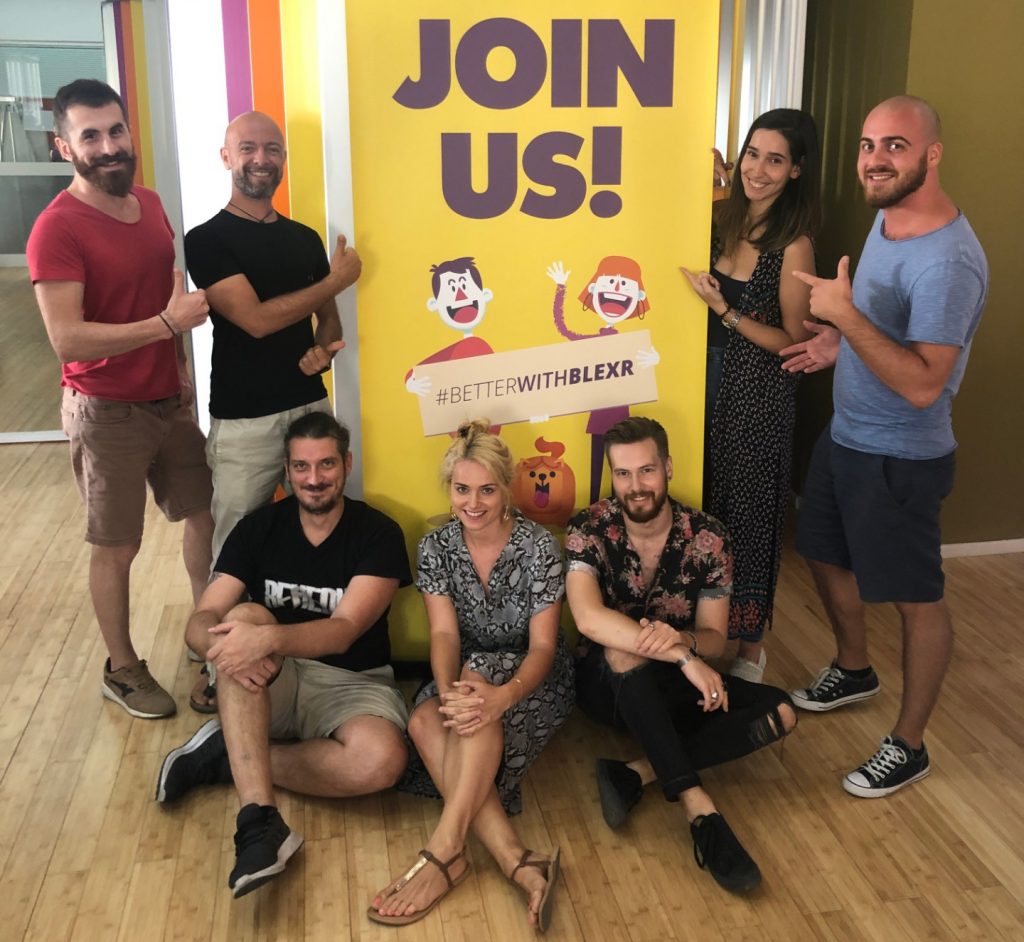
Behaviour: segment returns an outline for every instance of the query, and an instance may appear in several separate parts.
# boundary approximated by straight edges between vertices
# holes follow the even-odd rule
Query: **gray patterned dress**
[[[417,586],[422,593],[450,597],[458,616],[462,663],[497,686],[508,682],[528,653],[530,618],[558,601],[564,594],[563,564],[558,546],[547,530],[517,512],[511,536],[491,571],[485,592],[463,539],[461,526],[457,521],[442,526],[422,539],[418,548]],[[495,782],[503,806],[509,815],[521,812],[520,784],[524,774],[569,715],[575,702],[572,662],[563,636],[559,631],[553,668],[543,682],[528,696],[503,714],[504,754]],[[440,797],[419,756],[414,754],[399,789],[421,795]],[[437,695],[437,684],[432,680],[416,695],[415,706]]]

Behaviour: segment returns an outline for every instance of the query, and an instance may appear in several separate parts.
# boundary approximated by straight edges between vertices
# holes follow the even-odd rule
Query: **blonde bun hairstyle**
[[[462,423],[458,428],[456,436],[444,456],[440,471],[441,482],[448,489],[451,485],[455,465],[462,460],[474,461],[486,469],[502,492],[507,507],[511,507],[511,485],[514,475],[514,460],[509,449],[502,439],[490,431],[491,423],[487,418],[478,418]]]

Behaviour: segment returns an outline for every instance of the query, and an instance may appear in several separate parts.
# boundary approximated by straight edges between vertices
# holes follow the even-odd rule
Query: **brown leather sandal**
[[[515,875],[523,866],[535,867],[543,872],[547,885],[538,910],[536,927],[539,932],[545,932],[550,925],[554,902],[553,889],[558,878],[560,865],[560,847],[556,846],[548,859],[529,860],[529,856],[536,853],[529,849],[525,849],[519,861],[507,878],[529,898],[529,894],[524,887],[515,882]]]
[[[461,850],[444,863],[426,849],[419,851],[419,860],[381,897],[381,902],[398,893],[428,863],[433,864],[443,874],[449,886],[442,892],[425,908],[408,915],[382,915],[377,908],[370,906],[367,910],[367,916],[372,921],[386,925],[401,926],[408,925],[423,918],[433,910],[441,901],[446,896],[468,876],[471,866],[467,860],[465,870],[457,877],[453,878],[448,870],[455,862],[464,857],[464,850]]]

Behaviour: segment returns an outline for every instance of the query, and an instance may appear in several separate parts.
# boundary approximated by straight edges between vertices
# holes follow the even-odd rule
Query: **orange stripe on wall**
[[[265,113],[274,119],[282,131],[286,134],[286,119],[281,41],[281,27],[279,3],[275,0],[248,0],[250,46],[254,109]],[[282,180],[275,194],[273,201],[274,208],[285,216],[290,215],[289,182],[287,163]]]
[[[135,51],[131,11],[129,2],[119,2],[117,6],[117,16],[119,17],[122,34],[122,47],[124,59],[124,74],[127,87],[122,90],[127,104],[129,125],[133,130],[133,142],[139,155],[147,147],[147,142],[141,139],[140,117],[137,90]],[[146,185],[144,169],[146,161],[139,159],[136,167],[135,182],[140,185]]]
[[[138,138],[146,142],[141,154],[144,185],[154,187],[156,182],[153,147],[153,135],[151,119],[148,67],[146,52],[144,11],[142,3],[130,3],[128,7],[132,21],[132,30],[133,54],[136,70],[133,74],[136,92],[134,97],[138,114],[135,126]]]

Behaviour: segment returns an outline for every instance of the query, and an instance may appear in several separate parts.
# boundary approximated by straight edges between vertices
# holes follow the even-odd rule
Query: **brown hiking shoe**
[[[159,685],[149,672],[146,661],[142,659],[137,666],[119,668],[116,672],[111,670],[109,657],[105,662],[102,692],[105,697],[121,705],[127,712],[136,717],[149,719],[169,717],[176,713],[176,705],[173,697]]]

